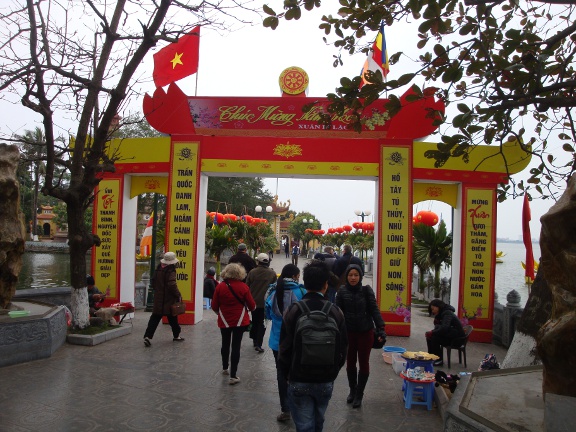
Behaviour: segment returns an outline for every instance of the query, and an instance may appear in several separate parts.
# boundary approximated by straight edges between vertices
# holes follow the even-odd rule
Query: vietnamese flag
[[[188,34],[179,38],[178,42],[170,44],[162,49],[153,56],[154,60],[154,65],[153,78],[157,87],[161,87],[198,72],[200,27],[198,25]]]
[[[522,213],[522,224],[523,242],[525,246],[526,250],[526,260],[525,273],[526,283],[531,283],[535,280],[534,265],[534,259],[532,246],[532,242],[529,223],[531,219],[531,213],[527,194],[525,192]]]

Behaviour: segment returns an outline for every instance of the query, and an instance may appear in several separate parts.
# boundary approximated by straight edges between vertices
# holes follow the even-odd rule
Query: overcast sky
[[[320,97],[334,91],[343,75],[351,77],[360,73],[365,57],[360,54],[351,57],[343,53],[344,66],[336,68],[332,66],[336,49],[322,41],[324,33],[318,29],[319,14],[304,14],[300,21],[288,22],[283,21],[275,31],[260,26],[246,27],[229,34],[219,34],[208,29],[202,29],[201,36],[199,70],[198,74],[181,80],[178,84],[186,94],[202,96],[280,96],[278,81],[279,74],[289,66],[300,66],[308,73],[310,80],[308,96]],[[353,210],[374,211],[374,182],[366,181],[279,179],[266,179],[266,186],[273,196],[277,193],[280,201],[291,200],[291,210],[312,212],[322,223],[324,229],[339,226],[359,220]],[[521,221],[522,199],[516,199],[498,205],[498,237],[517,239],[521,236]],[[38,119],[18,105],[10,105],[0,101],[3,116],[0,120],[0,130],[5,133],[11,131],[18,133],[39,126]],[[416,31],[407,24],[387,30],[386,37],[389,54],[398,51],[413,52],[417,40]],[[143,65],[137,87],[142,92],[152,93],[155,89],[152,80],[152,52]],[[539,217],[546,212],[553,202],[549,201],[533,201],[531,229],[533,238],[538,238],[540,230]],[[423,202],[416,207],[414,212],[424,209],[434,211],[446,219],[450,218],[450,207],[437,202]],[[389,78],[393,79],[409,71],[391,66]],[[131,103],[130,108],[132,112],[141,111],[141,97]],[[73,124],[59,119],[60,132],[73,128]],[[430,136],[429,141],[439,140],[438,136]],[[518,174],[517,179],[529,177]]]

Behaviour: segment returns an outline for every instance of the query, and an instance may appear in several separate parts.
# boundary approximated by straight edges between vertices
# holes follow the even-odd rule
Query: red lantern
[[[361,229],[360,226],[360,222],[354,222],[352,225],[353,228],[359,230],[357,229]]]
[[[416,214],[415,218],[416,218],[417,222],[422,223],[428,226],[433,226],[437,224],[438,222],[438,217],[435,212],[429,211],[421,211]]]
[[[312,231],[313,235],[319,235],[319,230],[314,230]]]
[[[253,217],[249,215],[245,215],[243,216],[245,221],[247,222],[245,223],[252,224],[253,218]]]
[[[333,228],[329,228],[328,230],[328,234],[333,234],[335,231],[335,229]]]
[[[325,231],[323,230],[319,230],[319,235],[324,235],[325,233]]]
[[[342,227],[338,227],[337,229],[336,227],[336,232],[341,234],[342,232],[343,234],[344,230]]]
[[[352,226],[348,225],[344,225],[343,228],[344,231],[349,232],[353,229]]]
[[[215,216],[217,224],[222,224],[226,223],[226,221],[223,214],[219,213],[216,213]]]

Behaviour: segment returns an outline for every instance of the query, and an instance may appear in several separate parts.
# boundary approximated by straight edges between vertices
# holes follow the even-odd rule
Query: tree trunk
[[[69,200],[67,203],[67,215],[70,255],[71,282],[72,288],[71,302],[72,322],[73,327],[84,328],[89,326],[89,311],[88,298],[86,286],[86,277],[87,273],[86,264],[86,252],[91,249],[93,242],[93,237],[91,233],[88,233],[84,224],[84,212],[82,204],[77,200]]]
[[[20,207],[19,185],[16,174],[19,160],[19,152],[17,147],[0,143],[0,203],[0,222],[0,308],[4,309],[8,307],[15,293],[17,280],[22,266],[22,258],[25,246],[25,229],[23,223],[23,217]]]

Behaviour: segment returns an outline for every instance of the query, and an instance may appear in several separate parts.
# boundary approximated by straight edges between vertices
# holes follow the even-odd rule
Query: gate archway
[[[96,233],[103,238],[103,247],[94,249],[93,270],[101,286],[110,287],[111,296],[122,301],[133,301],[136,201],[132,197],[140,193],[163,190],[167,197],[166,249],[176,253],[180,260],[179,285],[187,305],[187,313],[181,317],[181,323],[194,324],[202,320],[202,287],[207,186],[209,175],[244,175],[272,177],[369,179],[376,182],[374,269],[374,288],[389,335],[406,336],[410,334],[410,309],[412,206],[415,196],[427,196],[431,199],[448,200],[454,208],[454,225],[452,302],[462,319],[475,319],[475,340],[490,342],[492,329],[496,235],[496,185],[507,182],[507,176],[525,169],[531,158],[514,141],[499,147],[480,146],[472,153],[468,165],[457,159],[450,159],[440,168],[435,168],[433,160],[425,157],[426,151],[435,149],[435,144],[414,140],[435,130],[430,110],[443,110],[443,105],[432,97],[410,104],[391,120],[359,134],[346,129],[347,117],[334,117],[330,130],[317,125],[318,114],[329,101],[305,97],[245,98],[187,97],[172,83],[166,94],[161,88],[144,100],[144,111],[152,127],[171,135],[163,138],[131,139],[112,142],[110,151],[122,154],[123,161],[116,163],[116,173],[105,175],[98,189],[95,204]],[[376,101],[372,112],[383,116],[385,101]],[[315,108],[303,114],[302,107],[312,102]]]

